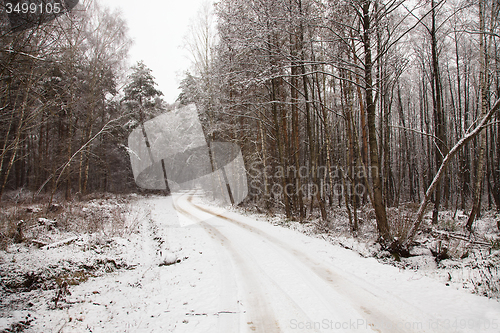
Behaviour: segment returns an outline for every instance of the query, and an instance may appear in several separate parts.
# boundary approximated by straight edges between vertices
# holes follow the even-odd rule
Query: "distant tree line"
[[[7,190],[20,189],[32,191],[34,196],[41,194],[61,194],[68,200],[78,193],[83,195],[98,191],[125,192],[137,189],[132,176],[129,158],[126,148],[128,134],[138,123],[138,113],[132,102],[137,96],[123,95],[123,87],[137,78],[127,78],[126,60],[131,41],[127,34],[127,25],[118,13],[99,7],[97,1],[83,0],[70,12],[52,21],[24,31],[4,31],[0,37],[0,199]],[[155,94],[150,102],[150,95],[144,100],[146,111],[163,107]],[[138,64],[135,68],[136,73],[141,68],[144,73],[145,64]]]

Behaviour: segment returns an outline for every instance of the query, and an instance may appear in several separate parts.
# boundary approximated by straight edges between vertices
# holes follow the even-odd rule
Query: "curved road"
[[[192,194],[184,194],[174,199],[174,208],[192,222],[202,226],[218,248],[218,267],[221,271],[220,303],[225,310],[219,315],[219,332],[226,332],[473,332],[500,331],[494,324],[500,313],[499,303],[451,289],[435,281],[417,276],[411,272],[399,272],[396,268],[382,265],[373,259],[362,258],[351,252],[332,245],[324,241],[224,210],[195,203]],[[460,320],[469,320],[469,324],[460,325]]]

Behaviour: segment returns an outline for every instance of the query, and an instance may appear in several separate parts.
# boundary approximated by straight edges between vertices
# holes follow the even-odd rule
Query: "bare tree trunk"
[[[408,171],[409,195],[409,200],[412,201],[414,200],[415,191],[413,178],[416,172],[413,167],[414,167],[412,162],[413,156],[412,150],[410,149],[410,145],[408,136],[407,131],[403,131],[403,138],[402,147],[405,158],[404,160],[406,164],[405,166],[402,166],[402,182],[405,176],[405,171],[407,167]],[[398,107],[400,122],[403,128],[406,128],[405,115],[404,116],[403,104],[401,94],[401,89],[399,83],[397,87],[398,99]]]
[[[458,113],[457,128],[456,130],[457,134],[457,141],[459,136],[463,131],[463,122],[462,117],[463,113],[462,96],[461,77],[459,51],[459,42],[457,33],[455,31],[455,63],[457,70],[456,78],[457,82],[457,94],[458,108],[457,115]],[[459,159],[459,174],[461,191],[460,195],[461,199],[461,209],[465,211],[466,191],[466,175],[467,159],[466,161],[467,154],[467,150],[465,149],[461,153]]]
[[[368,135],[369,139],[371,175],[373,187],[373,193],[372,202],[375,212],[379,232],[384,241],[389,242],[393,241],[387,221],[386,210],[384,203],[383,196],[382,181],[380,171],[380,162],[379,158],[375,120],[376,116],[376,110],[373,98],[372,71],[371,44],[370,38],[371,28],[370,5],[372,1],[364,1],[362,8],[363,12],[363,40],[365,56],[365,61],[364,65],[365,71],[365,89],[367,109],[367,119]]]
[[[497,144],[496,151],[496,170],[493,170],[493,174],[495,175],[494,180],[495,187],[494,190],[494,198],[498,213],[499,211],[500,213],[500,115],[497,115],[496,119],[497,123],[497,130],[496,132],[497,136],[496,140]]]
[[[361,143],[361,160],[362,164],[366,166],[369,163],[368,158],[368,139],[366,119],[366,114],[363,101],[363,97],[359,80],[359,76],[357,73],[355,76],[355,80],[357,88],[357,95],[359,104],[361,127],[362,138]],[[363,198],[363,204],[367,203],[367,197],[368,191],[364,191]],[[365,172],[363,178],[364,176],[363,182],[366,183],[368,182],[368,176]],[[357,58],[355,55],[353,58],[355,64],[357,65]],[[352,42],[353,51],[355,48],[354,39]]]
[[[291,64],[291,86],[290,90],[292,107],[292,128],[291,151],[293,158],[293,164],[297,173],[300,169],[300,143],[299,139],[300,135],[299,130],[299,109],[297,105],[299,98],[298,81],[297,76],[299,73],[299,67],[297,62],[298,56],[298,39],[296,35],[292,34],[290,36],[291,52],[292,59]],[[305,217],[303,202],[302,181],[299,173],[295,178],[293,183],[295,190],[293,195],[295,212],[299,214],[299,220],[302,221]]]
[[[478,5],[479,7],[479,20],[480,32],[479,37],[480,41],[479,45],[480,53],[480,116],[483,118],[486,114],[488,99],[487,72],[488,74],[487,45],[485,32],[484,11],[484,0],[480,0]],[[486,147],[487,131],[482,131],[480,137],[478,160],[474,190],[473,195],[473,206],[466,225],[467,230],[471,231],[474,220],[480,214],[481,198],[486,158],[485,159],[486,151]]]
[[[72,124],[69,124],[67,134],[68,132],[67,139],[67,159],[69,160],[71,157],[72,145],[73,133],[72,128]],[[66,190],[65,199],[70,201],[71,197],[71,170],[68,166],[66,184]],[[71,122],[71,112],[69,112],[69,122]]]
[[[259,124],[261,140],[261,146],[263,157],[262,156],[263,162],[264,170],[267,170],[267,153],[265,135],[264,133],[262,121],[260,121]],[[269,188],[267,176],[264,171],[263,175],[264,177],[264,198],[267,212],[271,208],[270,203]]]
[[[321,127],[325,125],[326,119],[322,121],[318,120],[321,118],[318,108],[315,108],[317,119],[314,119],[314,123],[317,127],[315,131],[316,136],[314,154],[313,158],[314,158],[315,171],[313,175],[313,183],[317,186],[316,196],[320,210],[323,222],[327,221],[327,215],[326,211],[324,198],[322,197],[323,191],[323,185],[320,181],[320,171],[319,167],[320,157],[320,148],[322,145],[322,141],[319,134],[322,134]],[[315,83],[316,89],[318,95],[317,97],[318,103],[323,112],[324,108],[321,94],[320,83],[318,76],[318,74],[313,76],[313,83]],[[312,57],[312,61],[315,61],[314,51],[311,49]],[[313,100],[317,100],[313,94]]]
[[[278,92],[279,87],[276,82],[277,79],[272,79],[271,82],[272,87],[271,88],[272,112],[273,113],[274,127],[276,138],[276,144],[277,144],[280,166],[286,170],[284,166],[285,166],[284,147],[283,139],[281,136],[280,125],[278,117],[278,102],[277,98]],[[291,210],[285,192],[286,185],[286,180],[283,174],[281,178],[281,183],[283,191],[282,195],[285,207],[285,213],[287,218],[291,218]]]
[[[299,117],[298,108],[293,101],[292,117],[293,127],[293,151],[295,167],[298,173],[300,169],[300,157],[299,124]],[[305,218],[305,216],[303,200],[302,183],[300,174],[299,173],[295,180],[295,185],[296,189],[295,194],[296,199],[295,208],[299,213],[299,217],[301,221]],[[294,92],[295,100],[298,101],[297,92],[295,88],[291,88]],[[294,84],[297,84],[296,80]]]
[[[351,229],[355,234],[358,228],[358,224],[356,210],[356,195],[354,189],[354,184],[355,178],[353,174],[355,150],[354,134],[353,111],[353,92],[351,80],[346,80],[343,86],[345,105],[345,109],[344,113],[345,117],[345,124],[346,134],[348,139],[345,165],[347,170],[347,175],[343,172],[342,177],[342,181],[345,199],[344,199],[349,218]],[[349,182],[350,183],[346,184],[346,177]],[[350,209],[352,204],[352,210]]]
[[[431,36],[432,70],[433,88],[433,98],[434,110],[433,114],[434,118],[435,134],[439,142],[436,142],[435,157],[436,169],[442,164],[443,158],[447,153],[445,120],[442,108],[441,83],[440,77],[438,53],[437,48],[436,23],[435,2],[432,0],[431,3],[432,8],[431,11],[431,16],[432,24],[430,32]],[[432,220],[432,224],[437,224],[442,192],[441,189],[441,182],[439,181],[436,186],[434,196],[434,206]]]
[[[290,155],[290,148],[288,132],[288,122],[286,114],[286,110],[283,104],[280,108],[281,113],[280,117],[281,123],[279,127],[281,131],[282,135],[283,159],[284,164],[282,165],[285,171],[283,175],[284,181],[283,193],[283,197],[286,202],[285,205],[287,205],[290,212],[290,217],[292,214],[292,201],[288,191],[286,190],[288,185],[290,184],[289,177],[289,171],[288,173],[290,163],[289,159]],[[283,84],[283,79],[281,78],[279,79],[280,85],[280,100],[285,101],[284,91]]]
[[[493,165],[495,166],[493,171],[495,188],[494,186],[494,198],[497,210],[500,214],[500,114],[497,114],[496,119],[497,123],[496,138],[496,163]],[[500,62],[496,61],[496,74],[497,76],[496,81],[497,87],[496,86],[497,96],[500,96],[500,68],[499,63]],[[498,225],[500,231],[500,221]],[[495,54],[497,54],[496,49],[495,45]]]

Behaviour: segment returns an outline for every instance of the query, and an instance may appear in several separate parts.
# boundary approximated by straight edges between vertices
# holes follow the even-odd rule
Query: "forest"
[[[499,3],[495,1],[443,0],[410,1],[398,0],[260,0],[256,1],[224,0],[203,7],[185,43],[194,62],[180,82],[181,93],[175,103],[168,105],[155,87],[153,74],[142,61],[129,68],[127,57],[131,42],[124,19],[94,1],[84,0],[70,12],[53,21],[25,31],[2,31],[0,49],[0,198],[7,201],[22,192],[48,201],[67,200],[98,192],[126,193],[142,191],[134,184],[127,147],[127,135],[142,122],[178,106],[196,104],[207,140],[233,142],[241,147],[247,171],[249,195],[244,205],[272,214],[284,214],[285,218],[303,221],[318,219],[325,228],[333,228],[332,212],[339,207],[347,213],[351,233],[355,236],[363,219],[358,215],[362,206],[371,208],[381,243],[393,248],[406,248],[421,227],[425,214],[432,211],[431,224],[439,223],[439,211],[460,211],[468,217],[463,226],[469,232],[474,231],[474,222],[487,210],[500,211],[500,96]]]
[[[107,192],[122,193],[136,190],[126,149],[126,138],[139,119],[138,104],[139,97],[133,94],[133,75],[128,78],[129,71],[127,59],[131,41],[127,34],[127,25],[119,13],[100,6],[97,1],[83,1],[73,10],[55,20],[21,32],[5,30],[1,38],[1,120],[0,196],[7,191],[24,190],[31,193],[34,198],[41,195],[57,196],[65,200],[95,192]],[[161,92],[153,90],[154,96],[141,102],[148,111],[165,109],[164,102],[158,98]],[[136,73],[152,78],[151,71],[142,63],[137,63]],[[125,95],[126,83],[131,83],[131,87]]]
[[[253,1],[223,0],[216,3],[213,15],[208,9],[202,14],[190,44],[194,61],[193,71],[187,73],[182,83],[181,103],[196,103],[202,112],[208,138],[235,141],[242,147],[249,176],[250,199],[256,206],[271,212],[280,210],[288,219],[305,220],[317,213],[327,227],[331,227],[329,211],[335,207],[344,207],[348,214],[351,231],[355,235],[360,222],[358,208],[371,205],[382,244],[408,245],[421,225],[424,214],[432,210],[431,223],[437,225],[440,211],[462,212],[468,216],[463,228],[471,232],[476,219],[486,210],[500,210],[500,116],[499,112],[500,74],[498,40],[498,1],[302,1]],[[401,211],[393,211],[394,207],[407,208]]]

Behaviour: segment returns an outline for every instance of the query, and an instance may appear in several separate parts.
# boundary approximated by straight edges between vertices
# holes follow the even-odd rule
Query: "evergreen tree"
[[[156,83],[150,69],[145,65],[143,61],[139,61],[136,65],[132,67],[133,72],[129,76],[130,82],[124,89],[125,96],[123,100],[132,111],[139,111],[132,114],[139,114],[139,123],[141,127],[145,142],[148,149],[152,164],[156,163],[152,156],[151,147],[144,125],[146,118],[153,118],[157,110],[162,111],[162,101],[160,97],[164,94],[155,88]],[[161,164],[163,171],[166,190],[166,195],[170,194],[170,190],[165,169],[164,161],[161,159]]]
[[[151,118],[158,109],[161,109],[162,105],[160,97],[164,94],[155,87],[157,85],[151,69],[146,66],[143,61],[139,61],[136,65],[132,67],[133,72],[129,76],[130,83],[124,88],[125,97],[122,100],[132,109],[138,109],[141,122],[145,120],[144,117]]]

